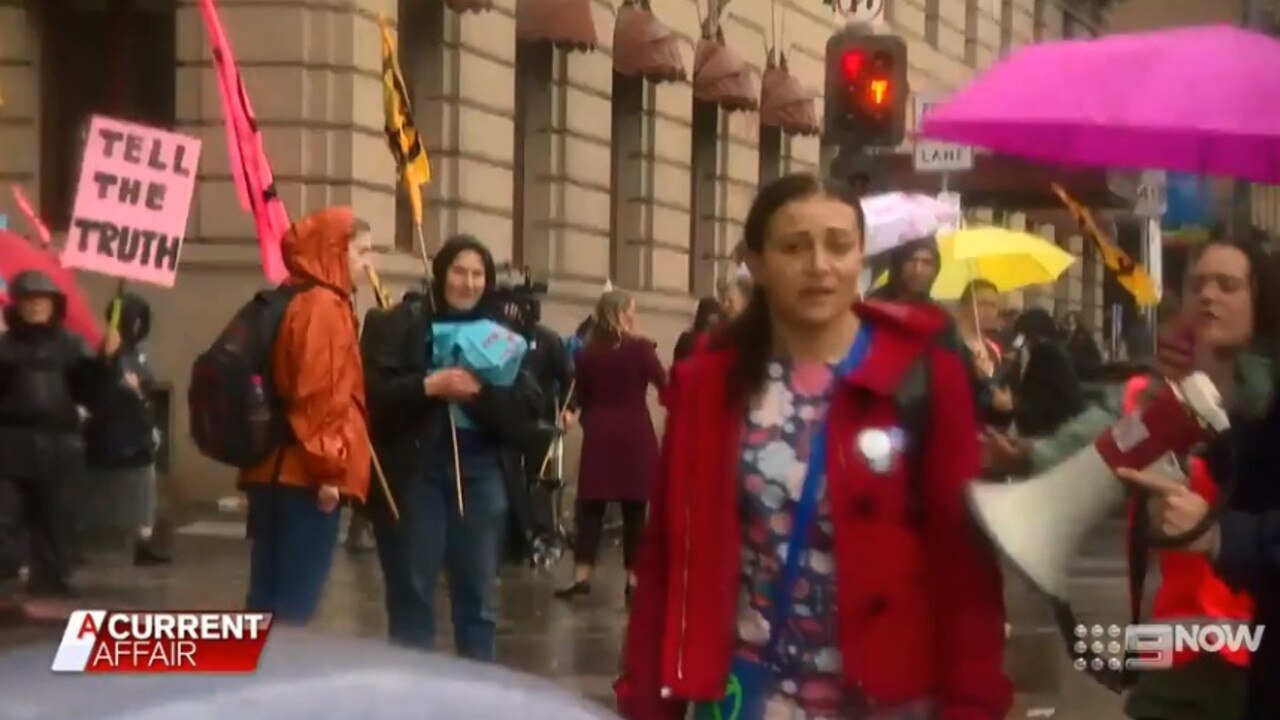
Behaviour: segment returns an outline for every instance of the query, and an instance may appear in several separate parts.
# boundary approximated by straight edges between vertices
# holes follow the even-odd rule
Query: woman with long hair
[[[696,308],[694,320],[690,328],[682,333],[677,340],[673,354],[673,364],[685,358],[697,348],[704,335],[722,322],[724,313],[720,304],[715,298],[707,297],[700,300]]]
[[[635,300],[625,291],[612,290],[602,294],[595,311],[595,323],[577,360],[576,384],[583,438],[576,503],[575,537],[575,571],[573,583],[555,593],[558,598],[567,599],[590,593],[607,504],[617,502],[622,510],[624,563],[628,571],[627,597],[633,585],[632,569],[643,527],[650,480],[657,466],[658,445],[647,402],[648,389],[651,385],[662,391],[667,378],[652,341],[635,333]]]
[[[870,302],[855,307],[864,238],[862,210],[846,186],[798,173],[762,186],[746,218],[744,235],[754,288],[745,310],[709,348],[677,366],[648,524],[635,570],[638,578],[617,689],[620,711],[629,720],[675,719],[694,703],[697,717],[786,718],[1002,718],[1011,704],[1011,687],[1001,670],[1004,636],[1002,592],[997,560],[975,531],[965,510],[964,489],[978,471],[978,433],[966,369],[956,352],[936,340],[949,323],[940,307]],[[911,403],[909,387],[928,387]]]

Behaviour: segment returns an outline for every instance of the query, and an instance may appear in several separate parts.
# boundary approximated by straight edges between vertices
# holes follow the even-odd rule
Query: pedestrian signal
[[[909,95],[907,83],[907,48],[902,38],[892,35],[865,35],[852,28],[832,37],[828,42],[826,59],[827,71],[825,106],[825,133],[829,142],[843,146],[896,146],[904,140],[907,102]]]

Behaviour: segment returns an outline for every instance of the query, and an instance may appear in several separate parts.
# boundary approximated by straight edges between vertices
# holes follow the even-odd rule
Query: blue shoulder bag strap
[[[870,344],[871,329],[864,321],[847,355],[835,368],[831,403],[827,415],[813,436],[800,498],[796,504],[793,515],[793,527],[787,550],[784,568],[777,589],[768,645],[764,649],[762,660],[769,665],[774,660],[782,626],[788,616],[794,588],[800,571],[800,566],[817,512],[819,496],[826,467],[828,437],[828,421],[840,380],[862,363]]]

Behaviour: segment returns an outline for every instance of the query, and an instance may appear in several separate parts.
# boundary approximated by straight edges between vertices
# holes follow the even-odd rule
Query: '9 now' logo
[[[1125,667],[1129,670],[1159,670],[1173,667],[1175,653],[1189,652],[1202,653],[1215,653],[1226,650],[1235,652],[1244,649],[1251,653],[1257,652],[1260,646],[1265,626],[1252,626],[1245,624],[1218,623],[1177,625],[1163,624],[1147,624],[1131,625],[1125,628],[1125,648],[1130,656],[1125,659]]]

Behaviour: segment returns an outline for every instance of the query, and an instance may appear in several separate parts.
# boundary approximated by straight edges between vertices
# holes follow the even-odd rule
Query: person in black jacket
[[[121,347],[113,359],[115,382],[104,384],[93,404],[85,428],[86,459],[92,475],[89,495],[97,500],[89,504],[96,509],[85,519],[88,523],[127,527],[136,532],[134,562],[138,565],[166,564],[169,558],[151,542],[158,506],[155,462],[160,438],[150,398],[155,386],[155,379],[142,345],[149,335],[151,324],[151,309],[145,298],[127,291],[120,296],[119,329]],[[111,317],[113,301],[107,308],[107,318]]]
[[[512,472],[509,449],[529,444],[538,402],[536,385],[523,374],[509,388],[486,384],[463,368],[433,366],[433,329],[440,323],[500,318],[501,309],[493,306],[496,269],[487,247],[471,236],[454,236],[442,246],[433,261],[434,282],[429,296],[410,296],[388,312],[368,320],[362,340],[372,440],[402,515],[399,525],[392,525],[375,496],[370,504],[386,585],[391,640],[428,650],[436,646],[435,593],[440,571],[448,571],[455,645],[460,656],[492,662],[496,654],[496,580],[511,501],[508,487],[524,485],[523,469]],[[454,447],[460,463],[466,514],[460,513],[455,496]],[[455,441],[448,418],[453,406],[466,415],[467,423],[458,422]]]
[[[1020,437],[1037,438],[1052,435],[1066,422],[1084,410],[1084,396],[1082,388],[1058,326],[1048,312],[1039,308],[1032,308],[1022,313],[1015,322],[1013,344],[1016,355],[1016,370],[1012,373],[1011,384],[1014,400],[1013,421]]]
[[[63,328],[66,311],[66,296],[46,274],[29,270],[16,276],[9,285],[10,304],[3,310],[7,330],[0,338],[0,615],[20,619],[25,613],[17,601],[24,535],[30,559],[27,592],[36,598],[66,596],[70,591],[75,510],[72,499],[74,479],[79,476],[83,453],[78,406],[89,406],[110,377],[106,360],[119,348],[119,334],[108,330],[101,355],[93,354],[82,340]]]
[[[1078,374],[1083,380],[1089,381],[1098,379],[1104,364],[1104,358],[1100,348],[1092,333],[1083,325],[1079,311],[1070,311],[1064,318],[1063,329],[1066,334],[1067,349]]]

